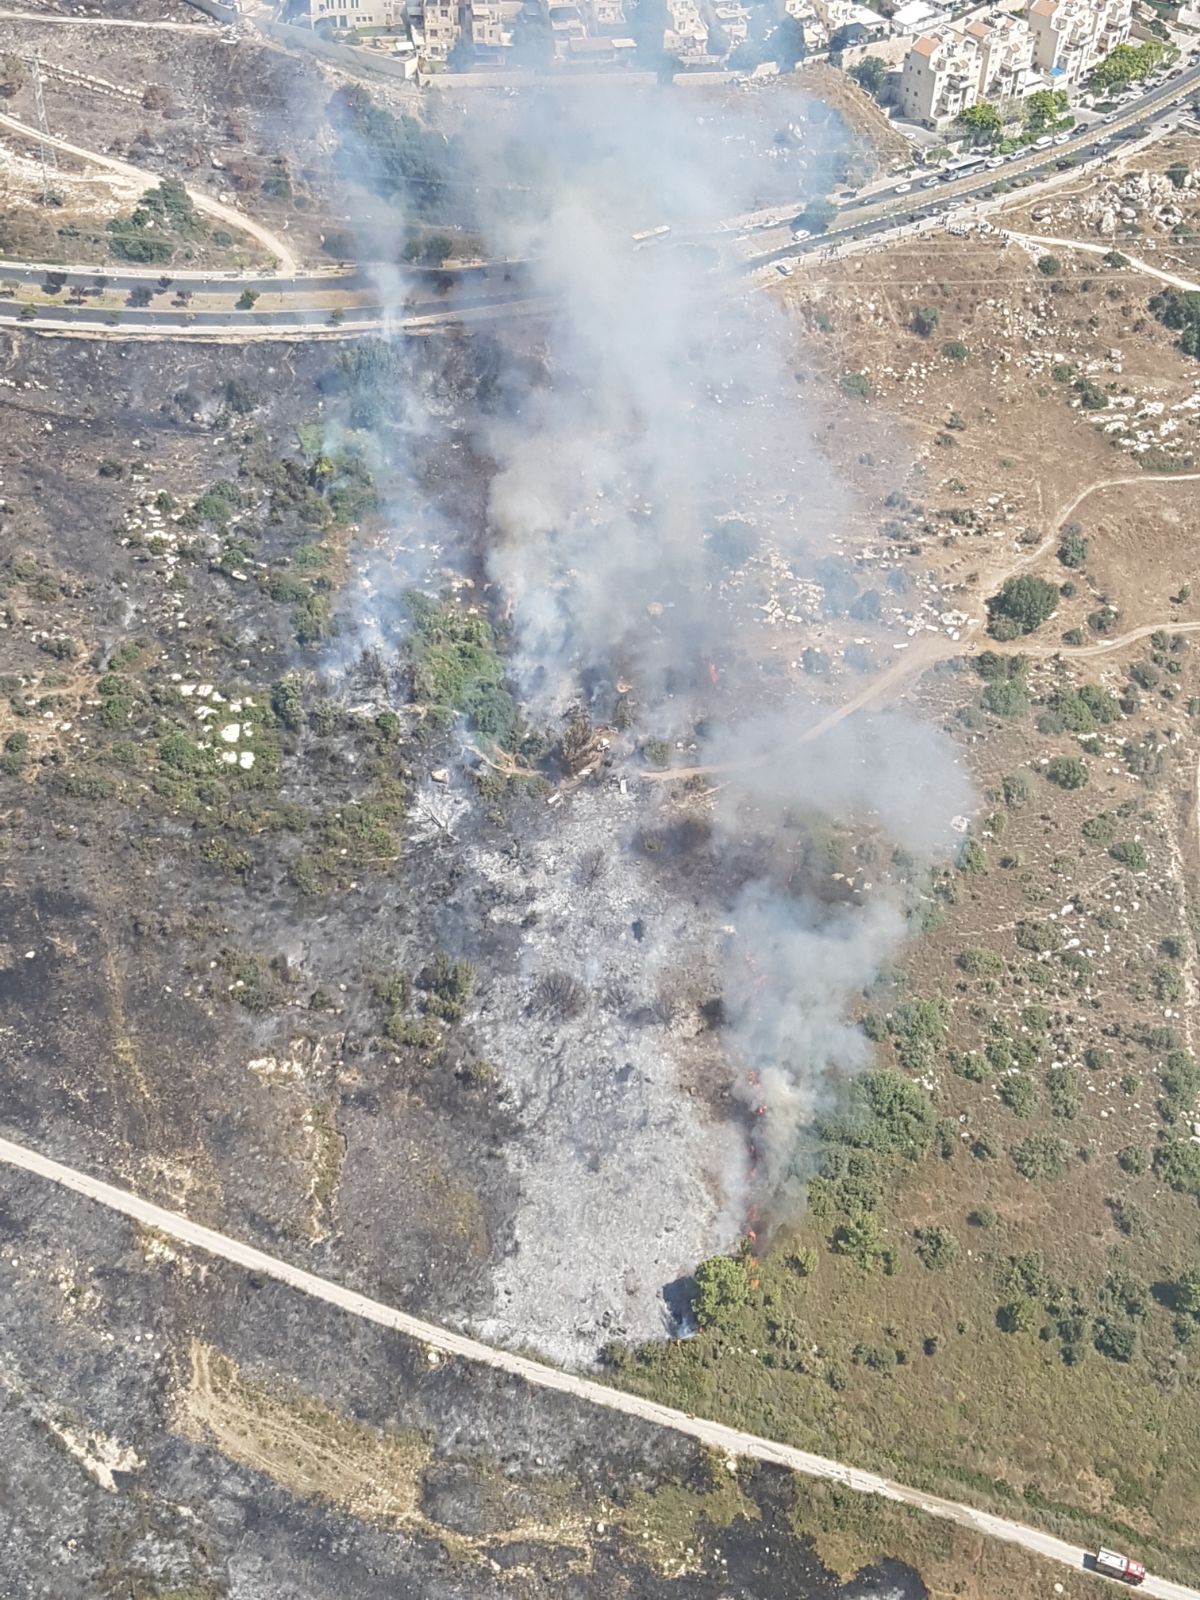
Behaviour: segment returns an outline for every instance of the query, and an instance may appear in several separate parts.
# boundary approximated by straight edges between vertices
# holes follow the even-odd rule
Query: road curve
[[[276,235],[237,209],[214,199],[202,191],[188,188],[187,192],[197,209],[226,222],[240,231],[253,237],[277,258],[280,271],[286,275],[294,275],[299,271],[297,259],[287,245]],[[75,145],[55,136],[45,135],[44,141],[56,149],[96,165],[102,166],[138,183],[143,191],[155,186],[160,175],[147,172],[130,164]],[[0,125],[18,133],[36,143],[44,139],[37,129],[5,113],[0,113]]]
[[[15,1142],[0,1137],[0,1162],[64,1187],[183,1244],[285,1284],[303,1294],[417,1340],[442,1353],[499,1370],[533,1384],[682,1433],[728,1454],[764,1461],[865,1494],[875,1494],[1001,1540],[1077,1570],[1083,1567],[1089,1552],[1026,1525],[893,1482],[877,1474],[693,1416],[505,1350],[501,1350],[410,1315],[291,1264],[94,1177],[61,1164]],[[1200,1590],[1149,1576],[1142,1592],[1163,1600],[1200,1600]]]

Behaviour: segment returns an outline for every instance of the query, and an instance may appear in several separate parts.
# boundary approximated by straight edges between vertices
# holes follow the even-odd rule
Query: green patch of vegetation
[[[1178,334],[1177,347],[1186,354],[1200,357],[1200,292],[1169,289],[1152,297],[1149,303],[1150,312],[1168,329]]]
[[[1034,632],[1057,609],[1058,591],[1053,584],[1030,574],[1007,579],[1000,591],[988,601],[989,630],[994,637],[1003,641]]]
[[[464,713],[474,729],[511,748],[518,733],[518,718],[515,700],[505,686],[503,661],[496,648],[492,631],[486,619],[449,604],[440,604],[414,592],[407,597],[414,630],[410,645],[416,699],[446,720],[455,713]]]

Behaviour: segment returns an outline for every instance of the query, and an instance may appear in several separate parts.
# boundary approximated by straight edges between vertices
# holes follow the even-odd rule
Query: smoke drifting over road
[[[714,220],[827,189],[836,152],[810,122],[808,143],[774,135],[806,115],[801,99],[780,90],[730,109],[682,92],[611,86],[601,91],[568,86],[471,109],[452,142],[458,178],[490,257],[528,261],[529,295],[545,309],[496,376],[502,402],[479,420],[476,446],[491,464],[485,561],[512,629],[511,670],[531,722],[548,725],[576,706],[598,722],[610,719],[621,686],[630,685],[638,732],[684,741],[724,769],[713,818],[713,849],[754,861],[800,808],[867,825],[918,856],[945,848],[950,819],[970,802],[949,741],[901,713],[845,722],[810,743],[804,735],[823,715],[799,683],[763,675],[763,630],[737,602],[731,577],[750,552],[770,553],[796,573],[828,560],[850,501],[812,444],[821,424],[796,381],[792,331],[778,305],[735,274]],[[725,939],[721,994],[731,1083],[756,1114],[759,1196],[723,1154],[728,1218],[758,1200],[797,1204],[806,1177],[797,1140],[838,1079],[867,1065],[866,1040],[843,1020],[847,997],[869,985],[904,937],[905,913],[882,892],[836,908],[784,874],[727,873],[724,903],[705,909],[737,932]],[[638,244],[634,236],[665,225],[671,234]]]

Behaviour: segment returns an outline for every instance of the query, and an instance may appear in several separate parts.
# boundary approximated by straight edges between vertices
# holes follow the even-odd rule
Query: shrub
[[[1089,547],[1088,541],[1076,524],[1072,524],[1063,530],[1063,536],[1057,551],[1059,561],[1065,566],[1071,569],[1082,568],[1086,562]]]
[[[913,329],[921,337],[929,337],[937,328],[940,318],[940,314],[938,308],[931,306],[925,306],[918,309],[913,315]]]
[[[841,387],[846,394],[862,399],[870,398],[871,390],[870,382],[864,372],[846,373],[841,380]]]
[[[1115,1361],[1126,1363],[1132,1359],[1137,1349],[1137,1329],[1131,1323],[1102,1319],[1097,1322],[1093,1338],[1094,1346],[1099,1353]]]
[[[1131,870],[1143,870],[1147,865],[1147,857],[1143,846],[1135,841],[1117,841],[1109,848],[1109,855],[1120,864]]]
[[[1007,718],[1019,717],[1028,710],[1030,703],[1029,692],[1023,678],[1008,678],[992,681],[985,686],[981,698],[983,708],[996,715]]]
[[[1039,1319],[1038,1306],[1028,1295],[1017,1296],[1001,1305],[997,1313],[997,1323],[1004,1332],[1014,1334],[1031,1332],[1037,1325]]]
[[[990,1207],[984,1206],[972,1210],[967,1216],[968,1225],[985,1230],[989,1230],[995,1227],[999,1221],[999,1217],[996,1211]]]
[[[1075,757],[1057,756],[1050,761],[1046,769],[1047,779],[1064,790],[1076,790],[1085,787],[1089,780],[1089,770],[1084,760]]]
[[[1200,1145],[1173,1139],[1160,1145],[1154,1156],[1154,1172],[1176,1192],[1200,1195]]]
[[[885,1250],[880,1225],[873,1213],[868,1211],[855,1214],[848,1222],[835,1229],[831,1239],[831,1246],[835,1253],[844,1255],[855,1261],[863,1271],[871,1271],[882,1262]]]
[[[956,1258],[958,1250],[958,1241],[954,1234],[946,1228],[937,1226],[928,1226],[915,1230],[916,1252],[923,1265],[929,1270],[939,1271],[948,1268]]]
[[[990,617],[989,628],[995,637],[1002,637],[996,627],[1006,620],[1015,630],[1012,637],[1033,632],[1053,613],[1057,605],[1058,595],[1056,587],[1045,580],[1028,574],[1007,579],[1000,591],[987,602]]]
[[[1057,276],[1061,271],[1061,263],[1056,257],[1049,255],[1043,255],[1038,259],[1037,264],[1038,271],[1048,277]]]
[[[998,1088],[999,1096],[1003,1104],[1020,1118],[1028,1118],[1034,1111],[1037,1099],[1036,1088],[1032,1080],[1022,1073],[1014,1073],[1001,1080]]]
[[[695,1271],[696,1288],[693,1297],[693,1311],[700,1326],[706,1328],[718,1327],[727,1322],[747,1301],[751,1289],[747,1261],[726,1256],[715,1256],[701,1263]]]
[[[1002,781],[1002,793],[1005,804],[1011,808],[1017,808],[1027,803],[1030,797],[1030,790],[1028,781],[1023,774],[1006,775]]]
[[[238,309],[252,310],[260,296],[259,292],[247,287],[241,293],[236,303]]]
[[[957,363],[965,363],[969,358],[969,351],[967,346],[959,340],[951,340],[943,344],[942,351],[946,358]]]
[[[1030,1181],[1041,1178],[1054,1180],[1061,1177],[1066,1171],[1069,1164],[1069,1153],[1063,1141],[1056,1136],[1045,1134],[1031,1134],[1011,1151],[1014,1166],[1020,1175]]]
[[[1081,831],[1084,838],[1089,843],[1102,846],[1110,846],[1114,840],[1119,821],[1113,813],[1104,812],[1086,820],[1082,825]]]
[[[973,978],[992,979],[1000,978],[1005,973],[1005,962],[1003,957],[996,951],[983,947],[966,947],[958,956],[957,963],[961,970]]]

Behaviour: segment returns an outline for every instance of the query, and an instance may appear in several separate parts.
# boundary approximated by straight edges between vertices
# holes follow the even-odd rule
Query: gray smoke
[[[969,808],[971,792],[948,739],[901,712],[847,719],[815,739],[807,734],[826,714],[795,683],[762,674],[763,631],[741,602],[722,532],[735,525],[743,542],[802,574],[833,550],[852,500],[811,444],[819,424],[795,379],[795,332],[773,298],[744,281],[715,220],[826,189],[834,157],[801,95],[782,89],[717,108],[684,90],[650,91],[610,84],[601,91],[564,87],[467,112],[456,147],[472,168],[475,221],[492,257],[528,260],[530,298],[545,309],[537,323],[513,323],[505,406],[482,425],[478,445],[492,461],[487,569],[512,611],[513,673],[531,720],[545,722],[582,703],[600,719],[611,713],[617,683],[633,683],[641,729],[699,743],[701,760],[724,768],[715,819],[717,847],[772,840],[798,807],[877,830],[921,857],[946,849],[951,817]],[[903,940],[906,918],[896,896],[882,891],[836,908],[766,872],[731,892],[723,984],[731,1074],[753,1118],[759,1182],[792,1199],[804,1181],[797,1141],[838,1078],[866,1066],[867,1042],[845,1019],[847,997],[869,985]],[[804,122],[805,145],[774,139],[774,130]],[[665,224],[671,237],[638,245],[633,235]]]

